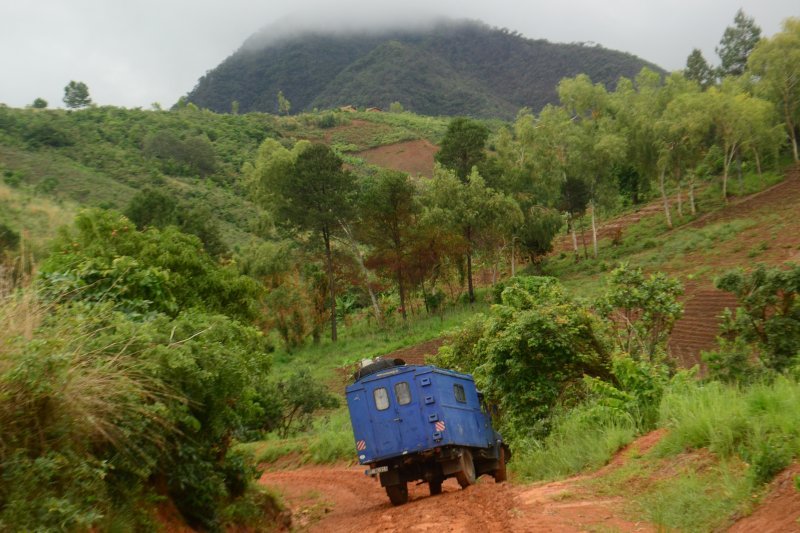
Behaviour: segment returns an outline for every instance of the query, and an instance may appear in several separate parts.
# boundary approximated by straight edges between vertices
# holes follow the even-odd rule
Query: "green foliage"
[[[684,75],[688,79],[696,82],[704,89],[713,84],[715,80],[716,76],[713,69],[709,65],[698,48],[694,48],[688,57],[684,71]]]
[[[740,343],[748,343],[756,346],[760,361],[765,368],[778,372],[783,372],[796,362],[800,351],[800,277],[800,266],[790,265],[788,269],[768,268],[759,264],[753,271],[746,273],[741,269],[727,273],[717,280],[717,287],[735,294],[740,305],[735,314],[729,312],[725,314],[722,326],[722,336],[735,344],[735,349],[743,349]]]
[[[277,397],[281,407],[281,418],[279,426],[279,433],[282,438],[286,438],[292,431],[296,431],[296,426],[306,427],[310,425],[312,415],[318,410],[338,407],[339,399],[330,392],[324,383],[313,377],[308,370],[301,368],[287,378],[277,382]]]
[[[524,222],[517,232],[521,248],[528,256],[533,264],[538,263],[542,257],[553,250],[553,240],[564,225],[564,220],[560,213],[556,210],[538,206],[533,206],[526,210],[523,210]]]
[[[645,359],[649,361],[663,361],[666,355],[666,343],[676,321],[682,316],[683,306],[678,300],[683,291],[680,282],[661,273],[652,274],[646,278],[641,268],[632,268],[624,263],[610,274],[608,293],[596,304],[600,313],[614,325],[616,343],[619,350],[630,355],[636,359]]]
[[[720,70],[721,76],[738,76],[744,73],[749,55],[758,43],[761,37],[761,28],[755,24],[754,18],[746,15],[740,8],[734,18],[734,25],[726,28],[716,51],[721,61]]]
[[[172,197],[156,189],[146,189],[136,194],[130,201],[124,213],[127,218],[136,225],[137,229],[141,230],[149,226],[162,228],[175,223],[176,217],[175,211],[177,206],[177,201]]]
[[[205,250],[213,256],[217,257],[226,252],[227,248],[222,240],[219,228],[210,210],[206,207],[192,206],[179,203],[177,199],[156,189],[143,189],[132,198],[125,211],[125,216],[133,222],[140,231],[148,227],[164,228],[170,225],[177,226],[182,232],[197,236],[203,243]]]
[[[232,267],[220,267],[204,252],[198,238],[182,233],[172,226],[162,231],[154,228],[140,233],[132,223],[120,214],[111,211],[89,210],[77,215],[74,229],[63,229],[53,246],[54,252],[41,266],[41,287],[45,294],[57,301],[80,299],[98,302],[110,301],[124,311],[145,314],[152,311],[174,316],[180,309],[196,307],[246,320],[256,317],[256,297],[260,289],[252,279],[239,275]]]
[[[74,230],[65,230],[53,256],[42,267],[39,287],[47,303],[40,303],[30,291],[6,298],[0,311],[9,324],[21,324],[2,333],[0,357],[0,423],[4,430],[0,467],[5,480],[0,489],[0,522],[14,529],[103,527],[120,510],[154,496],[153,479],[165,482],[171,497],[192,524],[212,530],[220,525],[220,508],[230,498],[242,495],[254,472],[240,456],[226,454],[232,438],[279,422],[267,379],[270,346],[259,331],[232,318],[248,319],[255,307],[257,294],[253,282],[221,267],[202,254],[198,241],[174,230],[138,232],[130,222],[114,212],[90,211],[79,214]]]
[[[578,392],[577,387],[584,375],[610,379],[610,359],[601,323],[585,306],[572,300],[554,279],[542,279],[539,283],[519,282],[505,288],[500,296],[503,303],[494,305],[480,336],[475,343],[465,342],[443,347],[435,362],[445,365],[450,361],[470,361],[472,368],[460,368],[474,373],[479,384],[491,402],[495,403],[503,414],[502,424],[507,439],[546,434],[549,427],[552,408],[559,402],[569,403],[569,398]],[[480,331],[473,325],[464,335],[474,339]]]
[[[83,82],[77,82],[73,80],[64,88],[64,94],[63,101],[68,108],[79,108],[86,107],[92,104],[87,85]]]
[[[718,338],[718,346],[713,350],[701,352],[701,357],[708,367],[708,372],[711,379],[729,383],[747,384],[759,381],[769,376],[769,372],[765,367],[752,346],[740,338],[730,341],[723,338]],[[732,316],[730,310],[726,310],[723,315],[725,321],[730,321]]]
[[[279,90],[277,94],[277,106],[278,114],[284,115],[288,115],[290,113],[291,105],[288,99],[284,96],[283,92]]]
[[[196,174],[203,176],[212,174],[215,170],[216,165],[214,149],[208,138],[204,136],[190,137],[182,140],[173,133],[168,131],[160,131],[147,136],[143,141],[143,151],[145,155],[160,161],[164,172],[177,175],[191,175]]]
[[[31,107],[34,109],[44,109],[48,107],[48,102],[42,98],[38,97],[32,102]]]
[[[489,132],[485,125],[464,117],[458,117],[452,119],[440,144],[440,149],[435,156],[436,161],[453,171],[462,181],[466,181],[467,177],[474,167],[484,161],[486,156],[484,150],[485,145]]]

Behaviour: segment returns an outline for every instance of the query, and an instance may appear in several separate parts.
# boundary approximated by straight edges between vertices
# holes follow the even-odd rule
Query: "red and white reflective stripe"
[[[435,426],[436,430],[440,432],[445,430],[445,422],[443,421],[437,421],[435,424]]]
[[[366,448],[366,444],[365,440],[361,440],[357,441],[357,450],[360,451],[364,451]]]

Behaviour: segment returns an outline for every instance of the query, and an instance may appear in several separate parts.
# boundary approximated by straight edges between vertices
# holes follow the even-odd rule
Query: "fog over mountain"
[[[249,0],[141,0],[135,3],[118,0],[38,0],[34,2],[0,2],[0,20],[5,21],[0,37],[0,70],[8,74],[0,84],[0,102],[21,107],[42,96],[53,106],[60,106],[64,87],[70,79],[86,81],[96,103],[145,107],[156,101],[170,106],[205,72],[217,65],[241,45],[245,38],[260,29],[279,21],[284,35],[309,29],[342,31],[417,27],[438,16],[481,20],[490,25],[517,31],[527,37],[565,43],[594,42],[610,49],[626,51],[670,70],[682,69],[692,48],[699,47],[710,62],[717,63],[714,48],[739,7],[755,18],[766,36],[777,32],[783,18],[800,15],[796,0],[743,0],[735,4],[713,0],[679,0],[659,3],[628,0],[605,2],[570,0],[559,2],[503,0],[480,2],[473,0],[407,0],[403,2],[355,1],[343,3],[326,0],[272,0],[266,3]]]
[[[556,87],[561,79],[584,73],[612,90],[620,76],[632,78],[644,67],[664,73],[658,66],[626,53],[606,49],[597,45],[551,43],[545,40],[531,40],[506,29],[493,28],[480,22],[437,19],[420,24],[390,25],[359,31],[352,25],[348,28],[296,30],[293,26],[279,24],[268,26],[246,40],[242,47],[202,78],[188,96],[190,103],[219,112],[228,112],[236,101],[239,111],[277,112],[277,95],[280,90],[290,101],[294,112],[333,108],[345,105],[386,108],[393,102],[399,102],[407,109],[427,115],[463,115],[512,118],[522,106],[538,110],[548,103],[557,103]]]

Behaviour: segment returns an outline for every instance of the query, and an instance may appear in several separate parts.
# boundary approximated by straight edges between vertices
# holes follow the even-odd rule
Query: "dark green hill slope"
[[[550,43],[544,40],[531,40],[503,29],[494,29],[480,22],[439,23],[428,30],[391,31],[361,34],[329,34],[311,33],[269,40],[269,28],[254,35],[236,52],[200,79],[187,99],[201,107],[223,112],[230,110],[233,101],[239,101],[241,111],[276,111],[278,90],[282,91],[292,104],[292,112],[345,105],[387,107],[393,100],[416,112],[434,115],[467,115],[510,118],[523,106],[536,110],[557,100],[555,87],[562,78],[584,73],[612,88],[620,76],[631,77],[645,66],[662,73],[660,68],[632,55],[595,46]]]

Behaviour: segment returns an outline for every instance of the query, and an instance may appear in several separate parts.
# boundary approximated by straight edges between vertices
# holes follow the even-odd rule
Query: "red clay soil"
[[[757,509],[750,515],[737,521],[728,531],[732,533],[745,533],[756,532],[761,533],[796,532],[800,531],[800,493],[796,488],[794,480],[796,476],[800,475],[800,464],[795,463],[776,477],[771,484],[767,495]]]
[[[683,263],[688,265],[712,267],[714,275],[738,266],[745,266],[758,262],[777,265],[792,261],[800,263],[800,167],[796,166],[787,171],[785,180],[761,192],[733,200],[724,208],[701,217],[674,231],[687,228],[701,228],[711,224],[736,219],[773,217],[784,225],[779,231],[773,231],[767,223],[756,224],[753,228],[743,230],[737,237],[720,244],[717,254],[709,255],[706,250],[685,254]],[[726,307],[735,309],[737,301],[732,294],[715,289],[710,282],[700,283],[687,282],[685,286],[683,316],[676,324],[669,342],[670,351],[683,367],[690,367],[700,362],[700,351],[714,349],[719,329],[720,315]],[[660,199],[646,205],[641,209],[601,224],[598,229],[598,239],[612,239],[643,218],[660,214],[663,208]],[[555,244],[555,253],[572,253],[572,236],[562,236]],[[587,229],[586,235],[588,247],[591,234]],[[755,258],[751,255],[754,249],[759,251]],[[579,246],[583,246],[580,234]]]
[[[689,368],[700,362],[700,354],[702,350],[710,350],[715,347],[722,314],[725,308],[735,309],[737,302],[736,298],[733,294],[719,290],[711,286],[698,286],[694,284],[686,284],[683,302],[684,306],[683,317],[676,322],[668,343],[670,353],[679,363],[683,368]]]
[[[426,140],[412,140],[378,147],[355,153],[356,156],[362,158],[371,164],[408,173],[412,176],[424,176],[429,177],[433,176],[434,156],[439,147]]]
[[[581,476],[562,481],[524,486],[509,483],[497,484],[486,475],[475,485],[462,490],[453,479],[445,481],[442,495],[429,496],[427,484],[409,486],[410,502],[398,507],[392,506],[379,482],[364,475],[364,467],[307,467],[297,470],[265,473],[260,482],[279,489],[293,513],[293,526],[311,531],[358,532],[443,532],[571,532],[591,530],[614,531],[656,531],[652,525],[625,519],[622,511],[625,502],[621,498],[592,495],[582,482],[590,476]],[[641,438],[624,450],[605,470],[621,466],[630,452],[644,453],[661,438],[662,432],[655,432]]]
[[[402,359],[408,364],[414,364],[421,365],[425,364],[425,358],[431,355],[435,355],[444,342],[444,338],[437,338],[422,343],[418,345],[405,348],[387,354],[382,357],[389,358],[398,358]]]

